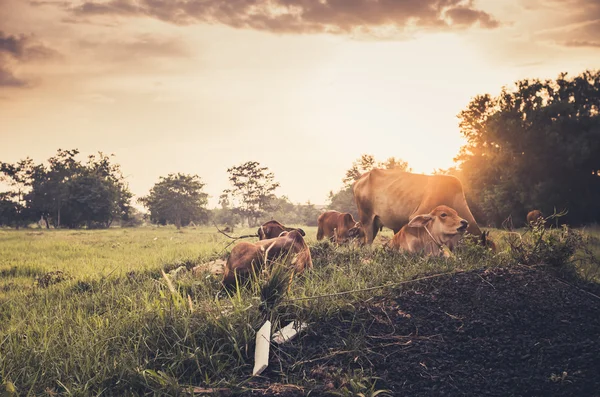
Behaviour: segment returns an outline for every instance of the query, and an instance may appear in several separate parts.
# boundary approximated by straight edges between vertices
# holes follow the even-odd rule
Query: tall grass
[[[276,267],[265,275],[257,275],[250,286],[229,293],[221,288],[220,278],[207,274],[195,276],[190,273],[175,281],[165,279],[161,273],[183,264],[189,267],[226,254],[222,250],[230,241],[210,228],[186,229],[182,233],[170,228],[150,228],[97,231],[0,231],[0,383],[13,383],[20,395],[140,395],[156,393],[177,395],[185,385],[245,389],[250,378],[253,362],[255,332],[267,317],[273,321],[275,330],[293,319],[315,324],[353,309],[356,304],[401,288],[394,284],[428,274],[448,273],[486,267],[515,264],[515,254],[498,230],[492,233],[499,246],[496,254],[476,246],[465,247],[452,258],[430,258],[387,251],[379,246],[363,248],[335,246],[327,242],[314,242],[315,229],[306,228],[315,269],[293,277]],[[368,374],[346,374],[360,393],[374,388]],[[69,276],[43,286],[35,281],[47,273],[58,271]],[[360,332],[345,341],[350,348],[360,350],[363,343]],[[385,285],[390,287],[365,291],[361,290]]]

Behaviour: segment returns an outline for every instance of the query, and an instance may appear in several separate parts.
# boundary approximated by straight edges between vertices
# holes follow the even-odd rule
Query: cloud
[[[29,85],[27,81],[15,76],[14,69],[19,66],[27,63],[50,59],[59,56],[58,52],[35,41],[31,36],[21,35],[8,35],[0,30],[0,86],[9,87],[25,87]]]
[[[182,25],[199,23],[222,24],[237,28],[250,29],[283,33],[320,33],[347,34],[376,31],[382,28],[392,28],[400,32],[408,30],[433,30],[464,29],[476,26],[487,29],[496,28],[500,24],[489,14],[473,7],[473,0],[109,0],[107,1],[86,1],[79,5],[70,8],[73,15],[83,19],[94,16],[117,17],[150,17],[170,23]]]
[[[569,47],[600,47],[600,43],[597,38],[600,37],[600,19],[589,21],[565,25],[552,29],[543,31],[538,34],[538,37],[544,40],[550,41],[562,46]]]
[[[544,11],[550,15],[554,15],[555,19],[552,23],[552,28],[537,32],[536,36],[540,39],[547,41],[566,47],[600,47],[600,43],[597,38],[600,37],[600,1],[596,0],[530,0],[529,5],[531,9],[537,12]]]
[[[24,87],[28,84],[23,80],[17,78],[11,71],[7,69],[0,63],[0,87]]]
[[[571,40],[563,43],[564,46],[571,47],[589,47],[600,48],[600,42],[598,41],[585,41]]]

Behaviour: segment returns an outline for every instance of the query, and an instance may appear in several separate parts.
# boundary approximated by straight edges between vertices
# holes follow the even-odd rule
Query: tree
[[[150,213],[150,219],[153,223],[164,224],[170,223],[176,225],[177,229],[187,225],[191,222],[197,222],[206,223],[208,216],[208,211],[205,209],[208,202],[208,194],[204,193],[202,190],[205,185],[197,175],[191,175],[178,173],[176,174],[170,174],[166,177],[160,177],[158,182],[154,185],[147,196],[139,198],[138,201],[146,207]]]
[[[411,172],[411,169],[406,161],[394,157],[390,157],[386,160],[382,162],[376,162],[374,156],[369,154],[363,154],[361,157],[353,162],[351,168],[347,170],[343,181],[346,186],[351,186],[355,181],[359,179],[361,175],[375,168],[390,169],[400,168],[403,171]]]
[[[268,171],[268,167],[261,167],[259,163],[254,161],[249,161],[243,164],[229,168],[227,171],[230,175],[229,180],[232,185],[232,189],[228,189],[224,191],[224,195],[233,203],[233,211],[237,214],[246,219],[250,227],[257,225],[260,217],[265,215],[267,211],[272,210],[275,198],[274,192],[280,185],[274,181],[274,174]]]
[[[86,165],[76,159],[79,150],[63,150],[59,149],[56,156],[50,158],[47,166],[43,164],[36,164],[30,159],[22,160],[14,164],[0,163],[0,171],[11,187],[11,191],[4,195],[5,200],[9,196],[15,203],[16,228],[23,222],[43,219],[49,229],[51,219],[55,227],[66,226],[72,228],[84,226],[93,227],[109,227],[114,220],[126,216],[129,209],[129,202],[132,196],[128,189],[118,164],[111,163],[110,157],[100,152],[96,155],[89,156]]]
[[[75,158],[79,153],[78,149],[68,150],[59,149],[56,156],[52,157],[48,160],[49,166],[39,165],[32,167],[31,178],[31,191],[26,197],[30,209],[38,218],[42,216],[48,229],[50,218],[55,227],[65,226],[71,228],[86,226],[90,228],[101,227],[109,227],[115,219],[121,219],[127,216],[129,209],[129,202],[132,196],[125,182],[119,165],[111,163],[111,157],[100,152],[96,155],[90,155],[85,165]]]
[[[0,163],[0,181],[8,184],[11,189],[9,192],[3,192],[2,197],[6,221],[13,225],[18,229],[26,220],[28,214],[25,204],[25,195],[30,189],[33,166],[33,160],[29,157],[14,164],[4,163]]]
[[[528,211],[533,208],[540,209],[545,213],[553,213],[554,209],[568,209],[569,213],[564,219],[573,224],[600,220],[600,158],[600,118],[599,114],[600,96],[600,72],[587,71],[569,80],[564,72],[555,80],[523,80],[516,82],[513,89],[503,88],[499,96],[493,98],[490,94],[476,96],[459,115],[461,133],[468,140],[456,158],[463,176],[466,191],[476,198],[489,222],[499,224],[508,217],[524,220]]]
[[[221,208],[217,208],[211,211],[211,217],[214,222],[222,225],[226,225],[232,230],[241,220],[239,215],[235,213],[231,207],[231,205],[228,194],[224,193],[219,197],[219,203],[221,206]]]

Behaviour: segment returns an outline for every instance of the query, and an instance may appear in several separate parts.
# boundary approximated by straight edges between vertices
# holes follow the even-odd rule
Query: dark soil
[[[327,395],[334,391],[353,390],[350,378],[360,380],[370,376],[375,389],[387,389],[398,396],[600,396],[600,299],[584,292],[573,285],[565,284],[545,270],[520,267],[511,269],[497,269],[464,273],[413,284],[387,298],[374,298],[319,324],[314,325],[299,338],[280,347],[272,346],[270,364],[261,381],[249,385],[258,389],[252,394],[293,396],[307,395]],[[597,285],[583,286],[599,296]]]

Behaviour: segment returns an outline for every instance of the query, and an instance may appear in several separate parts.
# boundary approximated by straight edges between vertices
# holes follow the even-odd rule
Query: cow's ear
[[[409,227],[423,227],[427,225],[433,218],[429,215],[425,214],[423,215],[418,215],[413,218],[408,224]]]
[[[345,224],[350,225],[354,222],[352,215],[350,213],[346,213],[344,216],[344,220]]]

